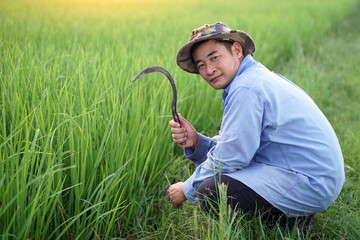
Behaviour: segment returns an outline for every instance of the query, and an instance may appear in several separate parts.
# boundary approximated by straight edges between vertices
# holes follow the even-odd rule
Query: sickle
[[[164,74],[168,79],[169,80],[172,87],[173,92],[172,109],[172,115],[175,122],[180,123],[180,121],[176,110],[177,94],[177,93],[174,81],[170,73],[165,69],[159,66],[152,66],[150,67],[149,67],[140,72],[132,81],[132,83],[134,82],[141,77],[145,75],[150,73],[157,72]]]

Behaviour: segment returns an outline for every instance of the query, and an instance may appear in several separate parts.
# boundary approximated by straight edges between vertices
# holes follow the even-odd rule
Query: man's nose
[[[215,68],[214,64],[210,63],[208,64],[207,65],[207,69],[206,67],[207,73],[208,75],[212,75],[215,71],[216,68]]]

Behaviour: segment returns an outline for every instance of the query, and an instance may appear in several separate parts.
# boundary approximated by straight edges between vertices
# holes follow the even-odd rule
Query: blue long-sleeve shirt
[[[184,182],[183,188],[185,195],[190,202],[195,203],[199,185],[205,180],[219,173],[223,174],[240,181],[252,189],[278,209],[291,217],[316,213],[324,210],[332,204],[339,194],[345,179],[343,158],[338,140],[334,131],[327,119],[308,95],[297,86],[283,77],[272,72],[248,55],[242,62],[235,77],[222,94],[224,106],[224,112],[219,135],[212,138],[199,134],[199,140],[196,149],[185,148],[185,156],[198,165],[192,176]]]

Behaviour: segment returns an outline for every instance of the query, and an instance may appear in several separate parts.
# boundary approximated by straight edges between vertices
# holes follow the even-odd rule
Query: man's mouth
[[[222,75],[218,75],[218,76],[211,78],[211,82],[216,82],[221,76]]]

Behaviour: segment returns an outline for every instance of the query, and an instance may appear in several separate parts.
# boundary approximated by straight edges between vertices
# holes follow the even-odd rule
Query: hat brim
[[[193,61],[191,52],[192,48],[196,43],[208,40],[224,40],[236,42],[239,42],[244,49],[244,53],[253,55],[255,51],[255,46],[254,42],[250,36],[245,32],[237,30],[229,30],[231,31],[221,33],[215,32],[205,36],[200,37],[188,42],[182,47],[180,49],[177,54],[176,61],[177,59],[177,65],[182,69],[190,73],[199,74],[197,67]]]

